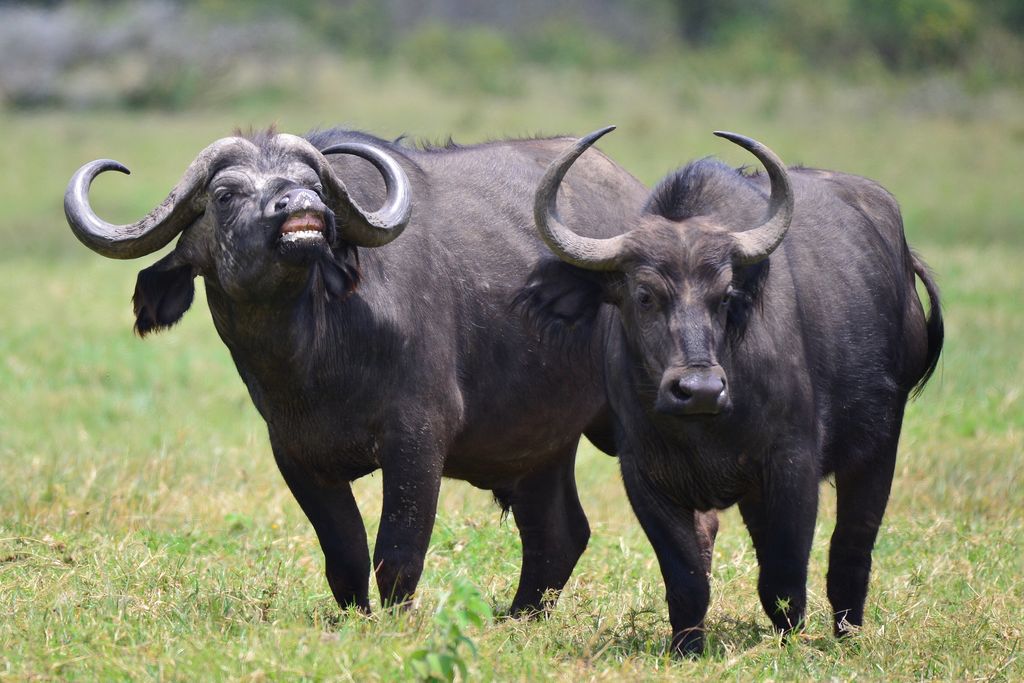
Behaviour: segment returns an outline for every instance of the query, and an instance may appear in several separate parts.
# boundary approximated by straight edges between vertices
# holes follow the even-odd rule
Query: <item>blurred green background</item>
[[[4,3],[0,63],[0,97],[11,107],[124,107],[178,109],[294,92],[293,69],[314,60],[369,61],[387,68],[403,65],[440,84],[510,97],[523,87],[522,67],[579,68],[591,72],[638,69],[657,61],[700,72],[700,79],[752,80],[828,73],[864,83],[899,75],[956,73],[970,93],[1024,77],[1024,4],[1018,0],[529,0],[512,3],[482,3],[471,0],[295,0],[285,3],[268,0],[197,0],[193,2],[153,0],[141,2],[46,2]]]
[[[762,139],[789,163],[838,169],[875,178],[900,200],[910,242],[937,271],[947,317],[947,346],[933,383],[908,411],[893,494],[876,554],[867,625],[852,645],[833,642],[823,579],[835,499],[825,485],[811,574],[808,634],[780,648],[756,599],[756,561],[737,514],[726,512],[715,558],[708,658],[675,664],[666,659],[667,618],[658,566],[621,490],[615,461],[583,446],[576,472],[594,536],[554,615],[540,623],[501,622],[470,632],[481,656],[465,655],[472,677],[498,680],[543,678],[932,679],[1023,678],[1024,547],[1024,359],[1024,0],[576,0],[481,3],[464,0],[48,2],[0,3],[0,614],[0,679],[392,678],[407,674],[411,652],[436,641],[433,610],[453,582],[466,577],[498,609],[512,598],[519,566],[518,539],[484,492],[446,481],[417,611],[368,619],[339,614],[327,589],[315,536],[275,470],[264,430],[209,319],[202,293],[179,327],[143,342],[131,336],[130,298],[136,272],[159,257],[119,263],[95,256],[71,237],[60,202],[68,177],[85,161],[109,156],[130,166],[132,177],[103,176],[93,190],[95,208],[110,221],[132,221],[159,203],[200,148],[231,132],[275,125],[287,133],[336,124],[418,141],[471,143],[505,136],[582,134],[613,122],[620,128],[600,146],[647,184],[694,157],[715,154],[738,166],[750,158],[710,134],[726,128]],[[358,481],[357,494],[372,539],[379,507],[379,478]]]
[[[605,143],[618,160],[648,183],[693,157],[727,151],[707,134],[714,128],[734,128],[766,140],[789,162],[830,166],[875,177],[904,201],[911,236],[948,243],[1007,241],[1021,245],[1023,201],[1016,187],[1024,125],[1021,90],[1024,80],[1024,0],[691,0],[580,0],[480,3],[469,0],[299,0],[295,2],[208,0],[152,2],[48,2],[0,4],[0,118],[6,134],[1,148],[4,252],[79,253],[53,216],[52,192],[85,157],[114,156],[142,174],[116,196],[112,210],[144,211],[177,176],[196,149],[233,130],[271,125],[299,134],[314,126],[351,125],[386,137],[408,134],[412,139],[469,142],[510,135],[580,134],[611,122],[622,128]]]

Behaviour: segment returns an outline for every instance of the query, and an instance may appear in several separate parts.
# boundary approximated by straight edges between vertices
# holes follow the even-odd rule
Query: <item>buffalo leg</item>
[[[591,532],[577,494],[574,470],[576,442],[556,459],[555,466],[537,471],[521,480],[512,492],[512,510],[520,534],[523,551],[523,561],[518,589],[511,607],[511,614],[531,614],[552,606],[556,597],[545,601],[545,592],[562,590],[587,545]]]
[[[401,605],[411,600],[421,575],[435,517],[441,477],[440,456],[419,453],[421,457],[404,459],[400,462],[390,461],[382,463],[383,477],[383,499],[380,525],[376,539],[373,561],[378,587],[383,605]]]
[[[799,453],[792,458],[777,453],[774,462],[780,465],[778,471],[767,472],[762,490],[741,500],[739,506],[744,521],[751,535],[759,565],[758,591],[762,606],[777,630],[785,633],[803,624],[806,608],[806,589],[808,562],[813,538],[818,502],[818,486],[817,473]]]
[[[861,627],[872,561],[872,552],[879,527],[888,501],[895,463],[897,437],[881,459],[852,470],[838,470],[835,477],[837,496],[837,523],[831,540],[827,584],[827,594],[833,609],[835,635],[842,636],[847,634],[855,627]]]
[[[702,540],[695,526],[696,516],[693,510],[684,509],[668,500],[653,486],[623,457],[622,462],[623,481],[631,505],[656,554],[665,584],[672,634],[671,650],[673,654],[697,655],[704,650],[704,618],[709,604],[710,592],[709,579],[705,570],[707,539]]]
[[[315,530],[325,557],[326,577],[335,599],[342,608],[353,606],[366,613],[370,611],[368,596],[370,565],[365,528],[349,483],[345,483],[329,488],[315,485],[315,476],[300,472],[286,466],[280,466],[281,471],[290,489]]]

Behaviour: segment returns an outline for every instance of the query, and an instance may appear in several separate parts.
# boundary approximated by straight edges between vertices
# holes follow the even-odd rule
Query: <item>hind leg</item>
[[[837,637],[845,636],[862,623],[872,561],[872,551],[888,500],[895,464],[901,414],[900,410],[896,432],[880,450],[877,457],[869,462],[859,462],[857,466],[837,469],[835,476],[837,496],[837,520],[830,547],[827,581],[827,594],[834,613],[834,630]]]
[[[536,471],[518,482],[511,494],[511,508],[520,534],[523,551],[523,561],[518,589],[511,607],[511,614],[530,614],[553,606],[554,599],[545,599],[545,593],[562,589],[587,545],[591,532],[577,494],[574,471],[576,442],[560,453],[552,466]]]

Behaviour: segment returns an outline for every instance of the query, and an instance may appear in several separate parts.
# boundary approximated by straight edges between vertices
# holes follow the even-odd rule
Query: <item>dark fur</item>
[[[526,319],[548,335],[586,335],[586,329],[609,330],[604,342],[607,394],[616,417],[618,448],[628,497],[658,556],[666,586],[675,652],[699,652],[703,646],[703,620],[710,593],[702,567],[701,533],[692,512],[738,504],[753,540],[761,570],[758,593],[775,627],[787,632],[804,620],[807,561],[814,529],[819,478],[834,475],[838,497],[838,519],[831,547],[828,592],[840,636],[862,623],[873,542],[887,502],[904,406],[911,392],[919,392],[936,368],[944,336],[938,288],[921,260],[906,246],[898,207],[890,195],[867,179],[811,169],[790,169],[796,196],[794,221],[782,245],[766,260],[748,267],[732,263],[729,233],[758,225],[767,207],[768,179],[705,158],[669,175],[651,194],[643,211],[631,224],[619,271],[599,274],[564,264],[555,277],[544,277],[553,268],[545,266],[520,297]],[[721,412],[687,417],[684,394],[673,395],[676,378],[713,376],[713,367],[723,368],[726,391],[718,396]],[[916,294],[914,276],[922,280],[931,303],[927,318]],[[733,295],[715,308],[728,290],[721,276],[731,267]],[[609,315],[603,302],[613,302],[618,312]],[[649,285],[659,296],[651,305]]]
[[[337,305],[345,301],[357,290],[361,278],[358,250],[354,245],[344,244],[324,254],[310,266],[307,283],[295,306],[295,319],[292,329],[294,336],[295,361],[305,366],[307,372],[316,372],[313,360],[329,352],[332,339],[336,338],[336,332],[331,329],[331,318],[327,311],[328,307]],[[309,349],[313,349],[315,353],[305,353]]]

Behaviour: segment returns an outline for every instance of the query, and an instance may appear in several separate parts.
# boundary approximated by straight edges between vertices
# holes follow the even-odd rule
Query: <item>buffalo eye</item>
[[[637,305],[641,310],[648,311],[654,307],[655,303],[655,298],[652,292],[648,288],[641,286],[637,288],[635,295],[635,300]]]
[[[733,300],[737,295],[737,290],[730,285],[722,296],[721,305],[726,308]]]
[[[231,202],[234,197],[234,193],[230,191],[224,191],[217,194],[215,199],[219,206],[227,206]]]

